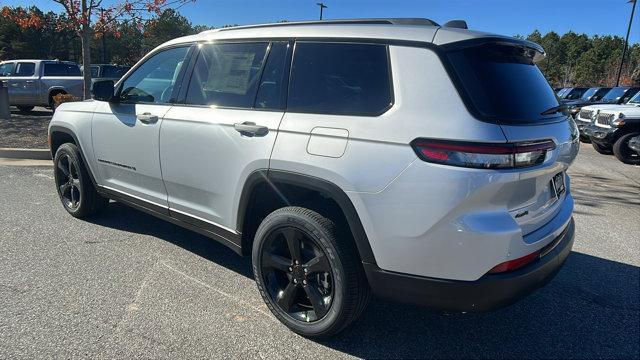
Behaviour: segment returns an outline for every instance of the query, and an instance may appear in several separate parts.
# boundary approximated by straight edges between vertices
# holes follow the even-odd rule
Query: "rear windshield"
[[[81,72],[78,65],[74,64],[60,63],[45,63],[44,68],[44,76],[81,76]]]
[[[528,51],[520,47],[495,44],[489,44],[450,52],[449,57],[453,66],[472,102],[482,116],[506,123],[530,122],[545,118],[557,116],[557,114],[544,116],[540,114],[548,109],[559,105],[553,90],[539,69],[533,62],[531,56]]]

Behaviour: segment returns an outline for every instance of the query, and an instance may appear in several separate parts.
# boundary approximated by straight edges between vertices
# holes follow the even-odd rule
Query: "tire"
[[[606,155],[610,155],[614,153],[613,152],[611,148],[603,145],[601,145],[595,142],[591,142],[593,147],[598,153]]]
[[[54,177],[57,191],[60,199],[66,211],[73,216],[77,218],[84,218],[98,213],[108,204],[109,199],[103,197],[98,194],[90,178],[90,176],[80,156],[78,149],[75,144],[69,143],[65,143],[58,148],[54,157]]]
[[[24,105],[20,105],[22,106],[16,106],[20,112],[25,112],[23,113],[30,112],[32,109],[33,111],[34,106]]]
[[[629,133],[620,137],[614,144],[613,148],[613,152],[616,158],[622,162],[628,164],[636,165],[640,165],[640,154],[629,148],[628,143],[630,139],[636,136],[640,135],[640,133]]]
[[[589,136],[584,135],[580,135],[580,141],[584,143],[591,143],[591,140]]]
[[[355,244],[347,230],[340,231],[333,221],[312,210],[300,207],[286,207],[274,211],[265,218],[257,229],[252,251],[252,259],[255,281],[263,299],[276,318],[293,331],[303,336],[314,338],[327,338],[340,332],[358,318],[366,307],[371,295],[370,291]],[[290,243],[297,243],[300,256],[295,256]],[[300,259],[299,263],[295,261],[296,257]]]

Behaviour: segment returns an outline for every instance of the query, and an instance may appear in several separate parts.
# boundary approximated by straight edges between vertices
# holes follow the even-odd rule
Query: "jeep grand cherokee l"
[[[453,311],[481,311],[509,305],[552,279],[572,249],[574,235],[573,202],[567,170],[578,152],[577,128],[563,113],[551,110],[560,104],[535,62],[545,57],[543,48],[533,42],[446,26],[422,19],[375,19],[276,24],[220,29],[172,40],[151,51],[114,86],[110,81],[94,84],[94,101],[63,104],[50,123],[50,144],[55,163],[55,184],[64,208],[74,217],[92,216],[114,199],[210,237],[251,259],[257,287],[272,313],[291,330],[309,337],[330,337],[354,321],[363,311],[371,294]]]

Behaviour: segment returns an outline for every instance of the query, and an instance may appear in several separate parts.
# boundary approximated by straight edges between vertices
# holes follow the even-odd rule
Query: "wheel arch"
[[[67,143],[73,143],[77,147],[80,154],[81,159],[85,165],[90,178],[93,184],[97,189],[97,183],[88,162],[85,156],[80,143],[77,136],[71,129],[61,126],[56,125],[52,125],[49,129],[49,142],[51,155],[52,159],[55,159],[55,154],[57,150],[62,144]]]
[[[291,205],[301,205],[301,201],[305,200],[299,196],[302,192],[307,196],[319,197],[328,200],[337,206],[350,231],[361,259],[364,262],[375,264],[375,259],[367,236],[361,221],[353,204],[346,193],[334,183],[309,175],[286,171],[269,169],[259,169],[250,174],[245,182],[240,198],[237,215],[237,229],[242,232],[242,251],[244,255],[250,254],[255,230],[267,213],[281,207]],[[271,206],[264,204],[270,200],[280,201],[279,205]],[[260,211],[261,207],[264,211]]]

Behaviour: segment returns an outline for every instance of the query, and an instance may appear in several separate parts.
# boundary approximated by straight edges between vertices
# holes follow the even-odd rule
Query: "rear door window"
[[[55,63],[44,63],[44,76],[53,76],[59,77],[76,76],[81,76],[81,72],[79,66],[75,64]]]
[[[346,115],[376,116],[386,111],[393,104],[393,99],[387,49],[386,45],[374,44],[299,42],[295,46],[288,93],[287,110],[293,112]]]
[[[186,96],[186,103],[197,105],[210,105],[222,107],[247,108],[252,108],[259,85],[262,68],[265,59],[268,43],[264,42],[257,43],[238,43],[206,44],[202,45],[193,71]]]
[[[15,74],[14,76],[21,77],[26,77],[33,76],[35,72],[35,63],[25,62],[19,62],[16,67]]]
[[[541,119],[558,116],[557,114],[541,115],[542,112],[559,104],[553,90],[537,66],[533,62],[529,49],[509,45],[495,44],[487,44],[470,48],[452,51],[448,55],[454,69],[469,97],[472,104],[482,117],[495,120],[500,123],[519,123],[534,122]]]

